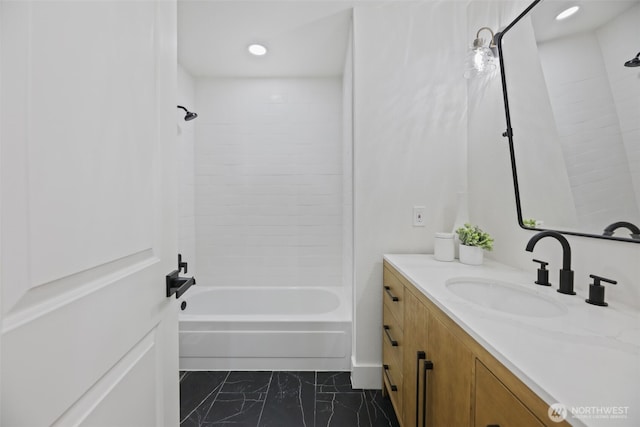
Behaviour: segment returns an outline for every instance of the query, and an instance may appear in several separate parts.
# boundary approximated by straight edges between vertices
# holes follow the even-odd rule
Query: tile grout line
[[[270,390],[274,375],[274,371],[270,371],[270,378],[262,405],[259,417],[258,418],[256,426],[257,427],[259,426],[261,421],[265,406],[266,405],[269,391]]]
[[[195,408],[184,417],[180,420],[180,424],[187,420],[210,396],[216,392],[216,387],[211,392],[207,394],[199,404],[195,406]],[[203,419],[206,419],[206,417],[209,413],[215,402],[217,398],[217,393],[207,411],[204,415]],[[227,371],[225,378],[219,385],[220,389],[218,391],[218,395],[224,383],[229,375],[230,371]]]
[[[373,421],[371,415],[369,411],[369,406],[367,401],[367,397],[365,392],[364,389],[360,392],[362,392],[362,398],[365,405],[365,407],[366,413],[369,419],[369,426],[371,426],[373,425]]]
[[[367,416],[369,420],[369,426],[373,427],[373,419],[370,412],[367,397],[366,391],[363,388],[362,393],[362,397],[365,407]]]
[[[352,408],[356,413],[358,426],[371,427],[387,422],[389,426],[396,425],[376,399],[377,394],[364,389],[353,389],[350,378],[348,383],[339,381],[336,375],[328,376],[321,385],[319,381],[319,371],[313,371],[312,379],[313,383],[313,391],[311,395],[313,399],[312,418],[309,422],[309,427],[318,427],[318,403],[319,394],[324,393],[331,396],[331,414],[327,422],[331,423],[335,410],[336,398],[340,395],[345,394],[360,395],[361,401],[359,408]],[[181,424],[192,416],[198,409],[205,411],[201,420],[205,420],[208,416],[217,411],[213,407],[230,377],[231,371],[226,371],[221,382],[209,392],[197,406],[180,421]],[[269,376],[261,407],[256,421],[256,427],[261,426],[269,394],[274,386],[273,381],[278,379],[277,371],[269,371]],[[299,401],[299,405],[302,411],[303,422],[305,420],[303,402]],[[330,384],[331,391],[322,389],[328,380]],[[180,377],[181,382],[190,375],[186,372]],[[203,404],[210,398],[212,402],[206,408]],[[369,422],[364,421],[364,417],[368,418]],[[301,377],[297,380],[302,381]]]
[[[231,371],[227,371],[224,379],[221,383],[219,387],[219,389],[212,402],[203,419],[207,420],[206,419],[214,405],[217,400],[217,398],[222,390],[227,380],[230,375]]]

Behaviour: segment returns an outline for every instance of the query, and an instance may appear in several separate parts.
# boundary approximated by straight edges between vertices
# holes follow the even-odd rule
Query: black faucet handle
[[[594,279],[594,281],[593,285],[597,286],[601,286],[600,281],[612,284],[617,284],[617,281],[599,276],[591,274],[590,273],[589,277]]]
[[[534,283],[538,285],[545,286],[551,286],[551,283],[549,281],[549,272],[546,268],[549,263],[548,262],[535,259],[533,261],[540,264],[537,273],[537,279]]]
[[[593,279],[593,283],[589,287],[589,298],[585,300],[587,303],[600,306],[608,306],[608,304],[604,301],[605,289],[600,282],[605,282],[611,284],[617,284],[617,281],[591,274],[589,277]]]

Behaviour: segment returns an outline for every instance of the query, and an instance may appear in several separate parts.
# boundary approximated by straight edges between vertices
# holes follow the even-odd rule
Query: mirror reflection
[[[582,235],[611,236],[640,242],[640,154],[640,24],[640,1],[545,1],[537,4],[530,13],[503,34],[502,51],[511,122],[521,210],[521,221],[526,227],[558,230]],[[562,13],[577,5],[572,14]]]

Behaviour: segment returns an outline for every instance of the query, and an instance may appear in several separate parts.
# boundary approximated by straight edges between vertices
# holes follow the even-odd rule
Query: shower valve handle
[[[178,271],[179,273],[182,269],[185,274],[186,274],[188,270],[188,263],[182,261],[182,255],[180,254],[178,254]]]

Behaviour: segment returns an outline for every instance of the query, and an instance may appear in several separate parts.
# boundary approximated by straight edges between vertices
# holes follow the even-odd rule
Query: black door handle
[[[196,284],[196,281],[194,277],[189,278],[187,277],[178,277],[178,269],[166,276],[166,296],[169,297],[175,294],[176,298],[180,298],[190,287]]]
[[[166,276],[166,296],[171,297],[174,293],[178,299],[192,286],[196,284],[195,277],[179,277],[179,273],[183,268],[185,273],[187,272],[187,263],[182,261],[182,256],[178,253],[178,269],[173,271]]]

